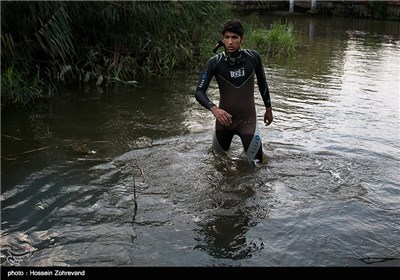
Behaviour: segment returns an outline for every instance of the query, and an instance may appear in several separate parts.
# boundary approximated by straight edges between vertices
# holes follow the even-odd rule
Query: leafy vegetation
[[[289,58],[293,58],[296,52],[296,45],[298,40],[296,33],[292,24],[279,22],[275,22],[271,25],[269,29],[264,27],[260,23],[257,19],[257,14],[250,16],[248,20],[248,25],[250,28],[250,30],[246,36],[246,45],[250,48],[255,49],[264,54],[268,56],[276,59]]]
[[[226,20],[234,17],[230,2],[218,1],[1,1],[1,40],[1,86],[2,108],[11,104],[22,105],[30,104],[39,99],[47,99],[53,96],[60,84],[66,84],[80,81],[94,83],[98,86],[137,85],[139,79],[154,76],[169,76],[177,67],[192,67],[207,60],[218,37],[221,24]],[[262,25],[248,35],[254,47],[263,48],[266,42],[275,38],[264,31]],[[275,54],[279,48],[274,45],[269,45],[269,52]],[[254,17],[249,19],[254,22],[261,22]],[[280,45],[281,39],[275,43]]]
[[[140,77],[146,77],[156,75],[169,75],[175,67],[187,66],[199,59],[201,53],[198,49],[210,35],[210,31],[219,27],[221,21],[230,15],[229,5],[223,2],[136,1],[1,1],[2,29],[1,39],[2,49],[2,106],[13,104],[26,104],[38,98],[47,98],[55,93],[58,84],[79,81],[93,81],[98,85],[107,86],[122,83],[134,86]]]
[[[285,57],[292,57],[296,52],[296,48],[297,38],[292,24],[278,22],[272,24],[271,29],[267,34],[266,39],[268,43],[268,52],[271,56],[275,57],[276,56],[280,58]]]

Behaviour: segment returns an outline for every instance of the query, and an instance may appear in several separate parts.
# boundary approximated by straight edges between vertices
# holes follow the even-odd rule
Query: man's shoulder
[[[208,63],[206,64],[210,65],[214,65],[214,66],[220,62],[223,58],[224,56],[223,52],[216,54],[209,58]]]
[[[246,52],[244,53],[253,57],[260,57],[260,55],[258,51],[251,49],[243,49],[244,52]]]
[[[218,61],[222,59],[224,57],[224,53],[223,52],[219,52],[221,53],[218,53],[214,55],[210,58],[210,60],[214,60]]]

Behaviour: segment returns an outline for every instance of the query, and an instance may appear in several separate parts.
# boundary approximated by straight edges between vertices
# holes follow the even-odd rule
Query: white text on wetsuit
[[[231,78],[236,78],[240,77],[245,76],[245,72],[244,68],[240,68],[240,69],[234,71],[230,71]]]

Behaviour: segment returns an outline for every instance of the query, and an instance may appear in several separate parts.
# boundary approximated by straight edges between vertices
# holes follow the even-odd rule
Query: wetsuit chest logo
[[[244,68],[239,68],[241,69],[238,69],[234,71],[230,71],[230,74],[231,78],[237,78],[245,76],[245,72]]]

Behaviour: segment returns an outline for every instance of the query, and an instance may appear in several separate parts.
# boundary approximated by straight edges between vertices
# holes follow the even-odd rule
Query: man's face
[[[242,36],[241,38],[238,34],[228,31],[227,30],[223,36],[223,42],[226,48],[226,50],[228,53],[232,53],[238,50],[239,49],[242,42]]]

